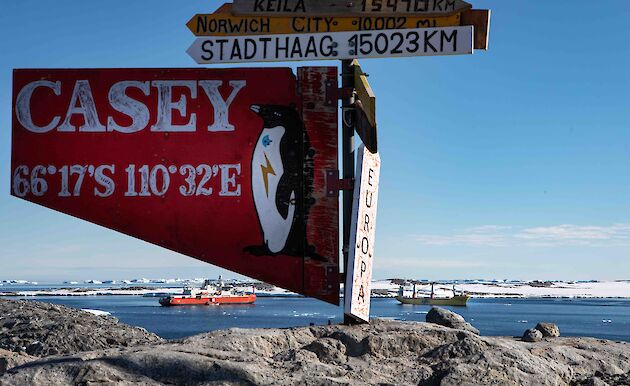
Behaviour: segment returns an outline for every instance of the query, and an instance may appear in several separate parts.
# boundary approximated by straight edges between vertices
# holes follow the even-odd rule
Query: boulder
[[[0,299],[0,349],[16,352],[22,352],[32,356],[39,357],[58,354],[68,354],[86,351],[120,347],[126,347],[144,344],[162,342],[161,338],[141,328],[129,326],[118,322],[116,318],[104,316],[99,316],[83,311],[62,306],[32,301],[16,301]]]
[[[557,325],[553,323],[544,323],[542,322],[537,324],[535,328],[541,332],[544,338],[545,337],[559,337],[560,335],[560,331]]]
[[[426,315],[426,322],[440,325],[456,329],[465,330],[473,333],[479,335],[479,330],[474,327],[469,323],[465,321],[463,317],[451,311],[441,308],[437,307],[433,307]]]
[[[538,342],[542,340],[543,336],[542,332],[534,328],[525,331],[523,335],[522,340],[526,342]]]
[[[315,353],[319,361],[326,363],[334,362],[337,363],[343,363],[347,361],[347,350],[345,345],[339,340],[331,338],[323,338],[314,341],[308,345],[304,346],[304,349]]]
[[[9,351],[0,349],[0,375],[4,374],[7,370],[21,365],[32,361],[38,358],[26,354]]]

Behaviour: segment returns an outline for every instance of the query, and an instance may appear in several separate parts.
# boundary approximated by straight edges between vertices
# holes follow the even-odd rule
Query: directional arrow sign
[[[473,54],[473,27],[469,26],[455,27],[373,31],[285,35],[276,35],[198,38],[186,52],[199,64],[253,62],[330,60],[365,58],[425,56]]]
[[[376,98],[367,79],[367,75],[362,70],[357,60],[353,61],[356,96],[355,104],[357,111],[355,128],[365,146],[374,154],[378,151],[376,116]]]
[[[213,14],[197,14],[187,23],[187,27],[197,36],[231,36],[277,34],[314,33],[373,30],[459,26],[461,21],[460,13],[441,17],[413,16],[415,15],[390,17],[376,16],[355,17],[315,16],[295,16],[291,17],[279,16],[233,16],[231,4],[225,4]]]
[[[234,0],[234,13],[238,15],[310,16],[351,15],[365,16],[372,15],[399,15],[403,14],[430,15],[446,15],[456,13],[471,8],[471,4],[461,0],[328,0]]]

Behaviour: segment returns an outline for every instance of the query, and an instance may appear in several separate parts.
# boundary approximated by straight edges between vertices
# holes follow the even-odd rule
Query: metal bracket
[[[345,125],[350,127],[354,127],[355,126],[356,116],[356,108],[354,107],[346,107],[342,108],[342,120]]]
[[[354,88],[339,88],[337,82],[329,81],[325,83],[326,88],[325,92],[326,96],[325,105],[328,106],[336,106],[338,100],[343,99],[348,99],[352,98],[354,92]]]
[[[339,191],[346,190],[354,190],[354,179],[339,179],[339,170],[326,170],[326,183],[327,197],[336,197]]]

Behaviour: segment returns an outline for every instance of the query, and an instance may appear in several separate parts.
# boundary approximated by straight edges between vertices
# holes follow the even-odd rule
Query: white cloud
[[[493,247],[510,246],[549,247],[567,245],[592,246],[609,246],[630,245],[630,224],[615,224],[608,226],[585,226],[568,224],[553,226],[546,226],[525,228],[521,227],[492,225],[484,225],[471,228],[445,235],[427,234],[415,236],[418,241],[425,245],[444,246],[452,245],[475,246],[489,246]]]
[[[472,227],[451,235],[421,235],[417,236],[417,240],[424,244],[441,246],[450,245],[492,246],[501,246],[505,245],[506,239],[504,232],[512,228],[510,226],[492,225],[481,225],[483,226]]]
[[[374,264],[378,267],[382,267],[390,269],[415,269],[438,268],[448,268],[446,269],[455,268],[459,269],[466,268],[472,268],[487,267],[488,263],[477,261],[441,259],[425,259],[418,257],[419,258],[387,259],[388,260],[380,259],[375,259]]]
[[[505,241],[501,235],[469,233],[467,234],[443,235],[421,235],[417,236],[417,240],[424,244],[441,246],[450,245],[462,245],[485,246],[500,246],[504,245]]]
[[[504,231],[512,229],[512,226],[496,225],[483,225],[481,226],[474,227],[466,229],[470,232],[475,233],[486,233],[491,232]]]
[[[528,228],[514,236],[518,238],[530,240],[555,241],[579,241],[610,240],[630,240],[630,225],[624,224],[616,224],[607,227],[603,226],[580,226],[568,224],[564,224],[559,226]]]

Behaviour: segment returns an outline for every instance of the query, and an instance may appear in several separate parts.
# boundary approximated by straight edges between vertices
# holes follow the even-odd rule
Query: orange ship
[[[235,288],[225,288],[222,282],[217,286],[211,284],[209,280],[206,280],[201,288],[185,287],[182,295],[172,295],[167,297],[161,298],[159,302],[163,306],[196,305],[210,305],[233,304],[251,304],[256,301],[256,297],[255,293],[238,292]]]

